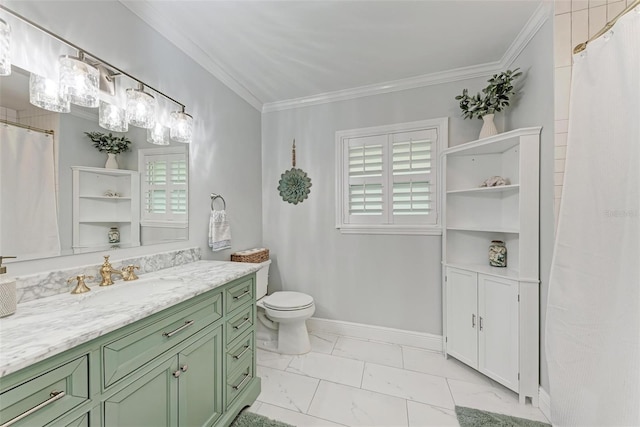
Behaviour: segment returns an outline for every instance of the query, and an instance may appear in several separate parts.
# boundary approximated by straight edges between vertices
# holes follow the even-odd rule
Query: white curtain
[[[554,425],[593,426],[640,426],[640,420],[640,67],[640,5],[620,19],[611,32],[590,43],[585,51],[574,56],[565,176],[549,288],[546,329],[552,421]]]
[[[60,243],[57,214],[54,162],[54,150],[53,137],[47,134],[2,124],[0,128],[0,255],[14,255],[24,259],[46,256],[55,256],[60,254]]]

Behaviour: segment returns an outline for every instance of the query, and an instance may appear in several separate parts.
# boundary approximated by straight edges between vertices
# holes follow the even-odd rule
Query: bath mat
[[[230,427],[293,427],[295,426],[267,418],[267,417],[243,410],[236,418],[233,422]]]
[[[458,421],[461,427],[533,427],[551,427],[551,425],[549,424],[533,420],[514,417],[506,415],[489,412],[471,408],[456,406],[455,409]]]

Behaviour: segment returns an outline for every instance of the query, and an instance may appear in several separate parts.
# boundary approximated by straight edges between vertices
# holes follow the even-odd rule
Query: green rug
[[[506,415],[489,412],[471,408],[455,406],[455,410],[460,427],[547,427],[551,427],[549,424],[527,419],[519,418]]]
[[[245,410],[239,414],[233,422],[230,427],[295,427],[288,424],[274,420],[268,418],[254,413],[248,412]]]

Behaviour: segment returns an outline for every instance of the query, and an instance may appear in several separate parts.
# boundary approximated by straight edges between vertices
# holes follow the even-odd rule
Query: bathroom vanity
[[[31,426],[59,425],[64,426],[228,426],[242,408],[254,402],[260,392],[260,379],[255,376],[255,264],[200,261],[147,274],[132,282],[117,281],[115,285],[104,288],[94,287],[91,292],[80,295],[63,294],[22,303],[14,316],[0,320],[0,425]]]

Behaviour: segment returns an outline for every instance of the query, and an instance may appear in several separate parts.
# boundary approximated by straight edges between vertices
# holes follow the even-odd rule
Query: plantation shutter
[[[144,155],[144,168],[142,182],[143,205],[142,210],[142,219],[149,221],[174,222],[183,222],[187,220],[187,183],[188,179],[186,159],[183,154],[157,154],[157,155]]]
[[[435,174],[432,174],[432,166],[435,171],[437,131],[433,129],[396,133],[390,134],[391,152],[391,198],[393,223],[436,223],[435,206]]]
[[[383,175],[385,167],[385,148],[387,144],[387,135],[382,135],[350,138],[344,146],[344,169],[348,174],[344,195],[345,199],[344,204],[347,208],[345,221],[349,223],[381,223],[386,216],[385,192],[383,185],[384,180]]]

